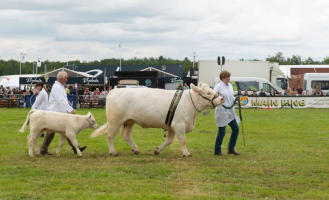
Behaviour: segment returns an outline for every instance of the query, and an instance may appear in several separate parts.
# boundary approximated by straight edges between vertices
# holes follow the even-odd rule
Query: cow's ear
[[[197,92],[197,94],[200,90],[200,88],[196,87],[192,82],[190,85],[193,91]]]
[[[199,82],[198,85],[199,88],[202,88],[203,83],[201,82]]]
[[[91,115],[90,110],[87,115],[88,118],[91,118]]]

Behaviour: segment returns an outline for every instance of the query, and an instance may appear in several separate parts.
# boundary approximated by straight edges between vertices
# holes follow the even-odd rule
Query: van
[[[231,85],[233,86],[233,90],[235,95],[238,93],[238,89],[242,91],[243,94],[246,89],[248,91],[248,95],[251,95],[255,90],[258,95],[260,91],[262,88],[268,96],[273,88],[275,95],[279,95],[280,92],[284,93],[284,89],[277,87],[279,86],[275,86],[271,83],[265,79],[256,77],[231,77],[230,80]],[[220,81],[219,77],[215,77],[215,85],[219,83]]]
[[[319,89],[323,91],[321,92],[325,95],[327,95],[329,91],[329,73],[305,73],[304,76],[303,87],[304,91],[308,90],[310,95],[312,95],[312,90],[316,87],[314,86],[319,85]]]

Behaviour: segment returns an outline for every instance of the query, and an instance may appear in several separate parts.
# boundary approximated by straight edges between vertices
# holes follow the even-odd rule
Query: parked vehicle
[[[248,95],[251,95],[255,90],[258,95],[260,91],[262,88],[268,96],[273,88],[275,95],[279,95],[280,92],[284,93],[284,90],[277,86],[275,86],[271,83],[265,79],[256,77],[230,77],[230,82],[233,87],[234,94],[238,94],[238,90],[242,91],[243,94],[246,89],[248,91]],[[218,84],[220,81],[219,77],[215,77],[215,84]]]
[[[206,83],[211,86],[214,86],[214,76],[219,76],[221,70],[226,70],[230,72],[232,76],[237,77],[257,77],[262,78],[269,81],[273,85],[282,89],[287,89],[288,85],[287,77],[285,75],[279,68],[279,63],[271,63],[267,61],[226,61],[222,68],[218,65],[217,61],[207,60],[200,60],[198,63],[198,82],[202,82]]]
[[[324,95],[327,95],[329,91],[329,73],[306,73],[304,74],[304,78],[303,85],[304,91],[308,90],[310,94],[312,94],[312,90],[314,89],[316,85],[319,85],[319,89],[321,90]]]

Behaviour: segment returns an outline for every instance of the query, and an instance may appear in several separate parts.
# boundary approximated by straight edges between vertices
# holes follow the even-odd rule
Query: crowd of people
[[[299,84],[298,86],[293,88],[294,89],[289,88],[284,91],[285,92],[280,92],[279,94],[275,93],[273,89],[267,94],[262,88],[258,94],[257,93],[256,91],[252,91],[252,94],[249,95],[248,90],[244,90],[243,94],[241,90],[238,91],[238,95],[241,96],[259,97],[276,96],[304,96],[308,95],[319,96],[329,96],[329,92],[326,94],[324,94],[321,90],[317,84],[314,89],[310,92],[309,90],[304,91]]]

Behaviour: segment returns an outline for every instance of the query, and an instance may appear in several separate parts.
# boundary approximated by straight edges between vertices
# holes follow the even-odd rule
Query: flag
[[[41,67],[41,58],[38,58],[37,63],[37,67]]]
[[[119,48],[121,48],[121,43],[120,41]]]
[[[27,54],[21,53],[21,57],[20,61],[21,63],[25,63],[25,55]]]

